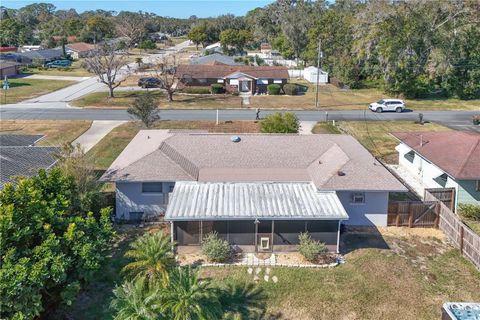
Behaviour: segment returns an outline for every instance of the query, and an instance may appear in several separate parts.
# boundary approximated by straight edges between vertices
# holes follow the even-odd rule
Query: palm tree
[[[158,299],[159,295],[159,289],[154,286],[147,286],[147,280],[143,277],[136,277],[134,280],[125,282],[122,286],[118,286],[113,290],[115,297],[110,306],[117,311],[115,318],[117,320],[142,320],[165,319],[159,309]]]
[[[265,303],[266,297],[263,291],[252,283],[245,283],[243,284],[230,282],[223,288],[219,289],[219,300],[224,313],[224,319],[233,319],[237,320],[250,319],[261,319],[265,312]]]
[[[125,254],[125,256],[131,258],[133,261],[127,264],[122,271],[129,272],[135,276],[143,276],[149,281],[160,281],[164,287],[168,285],[169,276],[169,272],[175,264],[172,248],[173,244],[170,242],[170,238],[161,232],[158,232],[154,234],[145,234],[131,244],[130,249]]]
[[[209,280],[199,279],[197,272],[188,267],[179,267],[171,271],[170,278],[170,284],[163,292],[161,306],[162,310],[174,320],[195,320],[220,319],[223,313],[218,298],[218,290],[210,286]]]

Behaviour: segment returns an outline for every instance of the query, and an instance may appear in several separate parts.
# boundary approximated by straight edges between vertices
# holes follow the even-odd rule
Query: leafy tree
[[[138,46],[139,49],[149,50],[156,49],[156,43],[151,40],[145,40],[141,42],[140,43]]]
[[[280,113],[281,112],[276,112],[272,114],[267,116],[261,122],[261,132],[266,133],[298,133],[299,127],[299,121],[295,114],[290,112]]]
[[[292,59],[294,56],[294,52],[287,38],[282,34],[280,35],[274,39],[272,44],[273,48],[277,49],[282,56],[286,59]]]
[[[127,112],[136,118],[142,121],[147,128],[150,128],[154,123],[160,119],[159,114],[158,116],[157,101],[149,91],[138,96],[134,101],[133,105],[127,109]]]
[[[84,40],[90,42],[97,43],[105,39],[112,37],[114,28],[112,21],[108,18],[101,15],[94,15],[87,20],[84,28],[82,32]]]
[[[169,277],[169,272],[175,263],[172,251],[172,244],[169,236],[165,235],[161,232],[158,232],[154,234],[146,234],[139,238],[130,245],[130,249],[126,252],[125,256],[133,260],[125,266],[123,270],[137,277],[145,277],[149,282],[156,281],[161,282],[164,286],[168,285]]]
[[[225,53],[231,51],[230,47],[234,47],[237,52],[243,52],[244,45],[249,41],[251,41],[252,37],[249,31],[243,30],[228,29],[220,32],[220,42]]]
[[[189,267],[179,267],[172,270],[170,274],[170,279],[169,286],[163,292],[161,300],[161,307],[164,313],[168,315],[168,319],[177,320],[204,319],[219,319],[222,315],[222,308],[218,299],[218,292],[215,288],[211,286],[208,280],[199,278],[198,272]]]
[[[187,35],[189,40],[190,40],[195,44],[197,49],[198,49],[198,45],[200,44],[204,45],[206,42],[208,38],[207,31],[207,26],[205,23],[200,25],[192,27],[192,28]]]
[[[308,261],[313,262],[317,261],[319,255],[328,251],[328,249],[325,244],[325,243],[312,239],[309,233],[305,232],[306,233],[300,233],[299,238],[299,251],[302,256]]]
[[[121,37],[125,37],[129,39],[129,46],[139,42],[147,36],[147,24],[148,18],[142,13],[136,13],[121,11],[117,16],[115,20],[115,30],[117,35]],[[156,46],[153,48],[151,49],[156,49]]]
[[[19,29],[21,29],[20,25],[16,22],[16,20],[8,18],[9,19],[4,19],[0,21],[0,45],[5,46],[15,46],[19,44],[20,43],[19,38]]]
[[[104,253],[113,234],[110,218],[111,209],[101,209],[99,216],[95,216],[91,213],[82,213],[75,210],[73,204],[79,201],[77,189],[73,178],[63,175],[59,168],[54,168],[48,173],[44,170],[40,170],[38,176],[22,179],[15,185],[7,183],[0,192],[0,237],[1,249],[0,286],[0,318],[27,319],[38,317],[47,306],[61,302],[68,305],[72,303],[82,284],[90,280],[92,275],[100,268]]]

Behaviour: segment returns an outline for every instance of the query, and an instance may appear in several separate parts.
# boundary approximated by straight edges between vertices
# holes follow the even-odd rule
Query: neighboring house
[[[141,130],[104,174],[102,180],[116,183],[116,219],[146,219],[165,214],[165,219],[171,222],[172,236],[179,246],[198,245],[203,235],[215,230],[223,238],[247,251],[279,251],[296,249],[299,233],[307,231],[316,239],[323,241],[333,250],[338,250],[340,224],[367,226],[386,226],[389,192],[403,192],[407,189],[353,137],[346,135],[311,135],[243,134],[239,135],[179,132],[164,130]]]
[[[426,132],[392,133],[401,143],[395,148],[399,153],[399,165],[409,171],[412,175],[420,180],[426,188],[455,188],[455,206],[461,203],[472,204],[480,204],[480,134],[456,131],[450,131],[446,132]]]
[[[260,50],[262,54],[269,55],[272,53],[272,46],[268,43],[261,43]]]
[[[317,81],[317,76],[318,78],[318,83],[320,84],[324,84],[328,83],[328,73],[320,69],[313,66],[312,66],[305,68],[303,71],[303,78],[307,81],[311,83],[316,83]]]
[[[214,43],[205,47],[204,50],[205,51],[207,51],[215,53],[223,53],[223,50],[221,45],[220,42],[215,42],[217,43]]]
[[[288,81],[288,70],[286,67],[268,66],[248,66],[244,65],[238,66],[216,65],[179,65],[176,70],[177,76],[180,80],[180,86],[209,86],[214,83],[223,84],[226,92],[238,92],[255,94],[267,92],[267,84],[278,84],[282,86]]]
[[[42,139],[43,135],[27,135],[5,134],[0,134],[0,188],[3,188],[4,184],[11,181],[16,177],[23,176],[31,177],[37,174],[38,170],[51,168],[57,161],[54,155],[62,150],[58,147],[34,146],[38,141]]]
[[[59,59],[63,58],[64,54],[62,48],[55,48],[53,49],[44,49],[36,50],[20,53],[14,54],[16,61],[22,64],[27,65],[35,63],[38,64],[43,64]]]
[[[7,77],[16,76],[19,72],[18,63],[14,61],[4,60],[0,60],[0,79],[4,79],[6,75]]]
[[[66,53],[70,55],[71,57],[72,58],[77,60],[77,59],[86,57],[90,53],[95,50],[95,45],[86,43],[84,42],[77,42],[79,43],[74,43],[68,44],[64,47],[66,48]]]
[[[243,65],[245,64],[235,62],[234,58],[232,57],[217,53],[216,53],[208,55],[194,58],[190,59],[190,64],[197,65],[229,65],[234,66]]]
[[[43,46],[39,45],[24,45],[20,47],[19,48],[19,52],[26,52],[39,50],[44,49]]]

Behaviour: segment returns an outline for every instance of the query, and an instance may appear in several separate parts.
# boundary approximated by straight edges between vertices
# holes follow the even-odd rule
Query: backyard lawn
[[[440,231],[433,229],[411,229],[390,227],[381,230],[381,234],[349,233],[342,236],[342,250],[347,263],[331,269],[271,268],[270,277],[278,277],[278,283],[264,280],[265,268],[261,268],[259,286],[265,293],[266,319],[406,319],[439,319],[441,315],[441,305],[448,301],[480,301],[480,273],[455,250],[445,242]],[[109,306],[112,298],[112,289],[122,282],[123,274],[120,270],[127,262],[123,255],[129,243],[145,231],[143,228],[122,226],[117,231],[117,241],[110,251],[106,264],[72,306],[64,311],[69,319],[110,319],[114,316]],[[248,273],[246,268],[202,268],[202,276],[212,278],[214,285],[231,281],[246,282],[253,282],[253,275]]]
[[[341,90],[331,85],[320,86],[319,100],[321,110],[362,110],[367,108],[369,103],[388,97],[378,89]],[[238,96],[228,95],[187,95],[176,93],[173,102],[168,102],[165,95],[159,95],[159,107],[170,109],[206,109],[241,108],[241,100]],[[288,110],[314,109],[315,95],[313,86],[304,82],[298,81],[299,84],[305,85],[309,88],[304,95],[292,96],[271,96],[267,95],[251,97],[249,107],[254,108]],[[407,107],[416,110],[480,110],[480,100],[438,99],[424,100],[406,100]],[[115,99],[109,99],[106,93],[93,93],[73,102],[74,105],[81,107],[113,107],[126,108],[141,91],[132,92],[117,92]],[[124,82],[124,86],[136,86],[139,76],[133,76]]]
[[[312,129],[313,133],[344,133],[352,135],[376,157],[383,159],[386,163],[398,163],[395,147],[398,143],[397,139],[390,135],[391,132],[408,131],[447,131],[451,129],[434,123],[426,123],[423,125],[417,124],[411,121],[339,121],[334,127],[331,122],[320,122]]]
[[[59,80],[51,81],[53,80],[33,79],[16,78],[14,79],[9,79],[10,88],[7,92],[6,104],[16,103],[39,96],[46,94],[50,92],[55,91],[75,83],[75,81],[69,81]],[[0,98],[1,104],[5,104],[4,91],[3,88],[0,92],[1,96]]]
[[[71,142],[86,131],[91,126],[91,121],[77,120],[73,121],[65,120],[2,120],[0,123],[0,132],[10,134],[42,134],[46,136],[40,141],[38,145],[60,145],[65,142]]]
[[[91,159],[95,159],[95,165],[98,170],[106,170],[110,165],[118,156],[138,132],[140,129],[144,129],[139,122],[135,122],[131,121],[115,128],[87,153]],[[218,126],[212,121],[168,121],[164,120],[156,123],[154,129],[187,129],[206,130],[210,132],[244,133],[251,132],[259,132],[259,123],[252,121],[241,121],[221,122]]]

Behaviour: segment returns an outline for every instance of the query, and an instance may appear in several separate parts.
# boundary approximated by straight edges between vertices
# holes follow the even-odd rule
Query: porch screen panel
[[[213,232],[217,232],[219,237],[220,238],[226,240],[227,240],[227,222],[225,221],[203,221],[203,237],[204,237],[209,233]]]
[[[313,239],[323,242],[328,245],[336,245],[337,241],[338,220],[308,220],[307,223],[307,230]]]
[[[305,232],[305,221],[303,220],[286,221],[280,220],[276,220],[274,223],[274,230],[273,245],[294,245],[299,244],[298,237],[301,232]]]
[[[254,221],[229,221],[228,225],[229,241],[231,244],[242,245],[255,245],[255,226]]]
[[[176,240],[179,245],[198,245],[200,242],[200,226],[199,221],[179,221],[174,223],[175,228]]]

